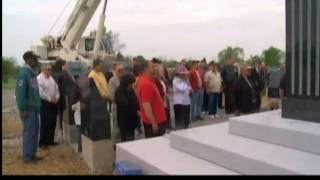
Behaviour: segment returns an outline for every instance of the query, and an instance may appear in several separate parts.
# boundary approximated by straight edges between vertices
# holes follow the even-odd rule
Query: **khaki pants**
[[[277,98],[269,98],[268,104],[269,106],[269,108],[274,109],[281,109],[282,108],[281,104],[282,106],[281,99]]]
[[[120,135],[120,131],[117,120],[117,111],[116,104],[114,103],[112,103],[111,108],[112,117],[111,124],[111,138],[116,145],[118,143],[121,142]]]

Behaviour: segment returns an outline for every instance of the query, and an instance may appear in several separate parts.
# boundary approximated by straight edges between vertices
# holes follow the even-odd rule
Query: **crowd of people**
[[[99,59],[94,59],[92,71],[86,77],[92,79],[102,99],[106,103],[111,102],[112,125],[111,132],[114,143],[130,141],[135,140],[135,131],[144,132],[145,138],[150,138],[164,135],[167,129],[187,129],[192,122],[208,118],[212,120],[219,118],[218,108],[225,108],[225,113],[238,115],[254,113],[260,111],[261,97],[265,90],[266,86],[267,69],[264,64],[258,63],[253,66],[237,64],[231,58],[224,67],[214,62],[207,63],[206,59],[192,61],[190,65],[184,60],[175,68],[174,77],[170,77],[167,67],[157,57],[145,62],[140,62],[133,58],[133,66],[128,70],[120,63],[114,63],[110,72],[106,73],[104,62]],[[82,86],[79,77],[70,75],[67,62],[59,59],[53,66],[49,64],[43,64],[41,74],[36,73],[35,69],[38,63],[38,58],[31,50],[24,54],[25,65],[20,72],[17,82],[16,93],[17,103],[24,126],[23,135],[23,157],[26,163],[34,163],[42,158],[36,157],[37,147],[46,148],[59,144],[54,141],[54,136],[57,119],[61,131],[62,127],[63,112],[68,108],[66,102],[70,103],[78,131],[78,150],[81,154],[81,122],[86,121],[81,117],[83,92],[80,87]],[[169,109],[171,100],[173,104],[173,109]],[[174,122],[170,113],[174,111]]]

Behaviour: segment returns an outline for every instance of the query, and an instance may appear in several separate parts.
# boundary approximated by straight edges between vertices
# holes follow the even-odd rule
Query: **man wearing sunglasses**
[[[46,148],[49,146],[56,145],[58,144],[54,142],[54,137],[57,117],[58,109],[58,104],[57,104],[60,96],[58,86],[55,81],[52,77],[52,72],[51,65],[49,64],[43,64],[41,74],[37,76],[39,86],[39,90],[41,101],[40,119],[41,121],[40,130],[40,134],[39,147],[42,148]]]

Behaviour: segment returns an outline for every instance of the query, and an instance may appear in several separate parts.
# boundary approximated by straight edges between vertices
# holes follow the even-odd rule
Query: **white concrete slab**
[[[221,123],[223,124],[213,125],[176,132],[172,133],[170,138],[171,146],[185,152],[204,159],[242,174],[253,175],[267,175],[274,174],[278,175],[287,174],[303,174],[307,175],[320,174],[320,155],[310,153],[272,144],[229,134],[228,127],[230,123]]]
[[[229,129],[230,133],[234,134],[275,144],[277,144],[289,147],[314,153],[320,154],[320,123],[315,123],[303,121],[294,120],[281,117],[281,110],[277,110],[279,111],[274,111],[255,114],[246,116],[234,117],[229,120]]]
[[[122,160],[130,161],[137,164],[142,167],[145,175],[235,175],[238,174],[230,170],[216,165],[209,162],[192,156],[186,153],[170,148],[169,137],[160,137],[156,138],[136,141],[127,143],[117,144],[117,161],[124,161]]]

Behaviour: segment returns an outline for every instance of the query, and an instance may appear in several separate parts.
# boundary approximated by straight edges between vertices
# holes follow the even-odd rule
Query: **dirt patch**
[[[2,138],[5,139],[11,138],[13,137],[17,137],[21,136],[22,132],[22,123],[19,121],[14,119],[14,118],[11,114],[7,113],[3,113],[2,116]]]
[[[100,174],[92,174],[89,168],[86,164],[80,157],[73,148],[67,145],[62,145],[44,150],[38,148],[38,156],[45,158],[36,164],[32,165],[24,163],[22,159],[22,129],[21,122],[14,119],[9,115],[3,114],[2,127],[2,171],[3,175],[108,175],[112,174],[110,170]]]

